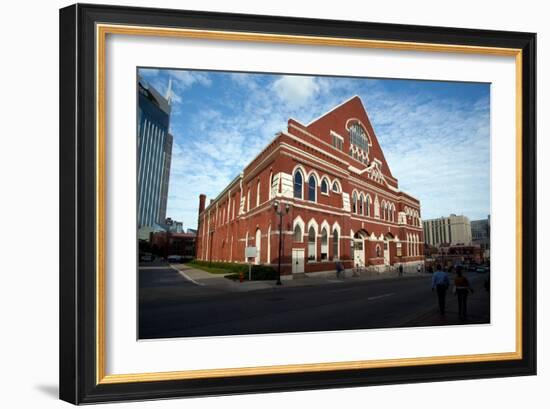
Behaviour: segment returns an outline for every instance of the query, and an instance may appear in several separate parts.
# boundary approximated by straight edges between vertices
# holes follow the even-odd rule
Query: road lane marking
[[[367,300],[374,300],[383,298],[388,297],[396,294],[394,293],[386,293],[388,294],[383,294],[381,295],[368,297]]]

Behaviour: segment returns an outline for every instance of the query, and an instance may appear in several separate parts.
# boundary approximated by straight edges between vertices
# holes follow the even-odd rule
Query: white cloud
[[[320,92],[321,86],[315,77],[297,76],[287,76],[285,75],[278,79],[273,84],[273,89],[278,97],[286,103],[287,103],[294,107],[299,107],[310,101],[314,96]]]
[[[181,122],[174,116],[172,126],[175,139],[173,153],[168,208],[168,216],[183,221],[185,227],[196,227],[199,194],[205,193],[209,199],[216,197],[239,172],[273,139],[275,132],[285,128],[289,116],[306,123],[356,94],[360,95],[374,126],[381,145],[394,175],[399,180],[400,188],[421,200],[423,217],[434,217],[452,213],[463,213],[471,217],[482,217],[489,208],[489,123],[488,98],[481,99],[469,105],[452,98],[421,98],[419,94],[396,94],[385,90],[382,82],[372,81],[367,84],[361,80],[334,78],[317,78],[298,76],[283,76],[273,79],[249,74],[233,74],[227,78],[232,84],[212,82],[213,76],[195,72],[180,72],[179,87],[188,87],[199,83],[206,86],[219,85],[232,91],[220,95],[215,105],[207,98],[192,101],[198,109],[197,114]]]
[[[470,105],[444,98],[421,100],[415,96],[400,98],[389,96],[377,104],[368,104],[374,107],[369,113],[380,143],[393,174],[399,181],[400,188],[421,200],[422,218],[433,218],[447,215],[451,213],[461,213],[474,219],[486,217],[490,210],[490,139],[488,99],[482,98]]]
[[[212,81],[207,74],[191,71],[176,70],[172,70],[169,74],[175,82],[176,86],[179,86],[182,90],[189,87],[196,83],[205,86],[210,86],[212,83]]]

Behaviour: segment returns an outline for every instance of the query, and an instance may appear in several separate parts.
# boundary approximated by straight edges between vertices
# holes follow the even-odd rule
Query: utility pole
[[[273,205],[274,209],[276,213],[279,217],[279,246],[278,269],[278,276],[277,280],[276,285],[282,285],[281,278],[281,270],[282,248],[282,235],[283,231],[282,226],[283,215],[289,214],[290,206],[287,202],[283,209],[279,201],[275,201]]]

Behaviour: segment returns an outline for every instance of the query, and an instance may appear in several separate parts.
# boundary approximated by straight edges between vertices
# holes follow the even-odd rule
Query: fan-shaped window
[[[308,261],[315,261],[316,257],[316,238],[315,229],[311,226],[308,233]]]
[[[321,193],[328,194],[328,183],[326,179],[324,178],[323,177],[321,184]]]
[[[297,224],[294,229],[294,231],[293,238],[295,242],[302,242],[303,238],[303,235],[302,230],[299,224]]]
[[[328,233],[325,227],[322,229],[321,238],[321,261],[325,261],[328,260]]]
[[[363,150],[364,153],[368,153],[368,138],[364,130],[360,124],[356,122],[351,125],[349,129],[350,143],[354,145]]]
[[[312,174],[309,178],[308,183],[308,200],[311,201],[316,201],[316,180],[314,176]]]
[[[332,185],[332,191],[336,193],[339,193],[339,187],[337,182],[335,180]]]
[[[298,169],[294,174],[294,197],[297,198],[301,199],[303,198],[302,194],[303,186],[303,178],[302,174]]]

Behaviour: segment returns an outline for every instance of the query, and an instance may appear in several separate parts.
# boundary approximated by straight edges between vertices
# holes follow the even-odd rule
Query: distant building
[[[196,235],[187,233],[156,232],[151,234],[150,239],[150,247],[152,253],[158,256],[166,258],[169,256],[182,256],[187,259],[193,259],[195,256],[195,251]]]
[[[490,248],[490,216],[487,217],[489,218],[485,219],[471,221],[472,241],[474,244],[478,244],[482,246],[485,250]]]
[[[443,244],[460,245],[470,245],[472,242],[472,234],[470,220],[465,216],[452,214],[448,217],[443,217],[435,219],[423,220],[424,237],[425,241],[428,245],[438,247]]]
[[[427,246],[428,252],[426,255],[427,264],[435,269],[436,265],[440,265],[447,269],[458,266],[475,266],[481,264],[484,260],[483,255],[483,251],[479,245],[469,245],[457,244],[455,245],[443,244],[437,248]]]
[[[184,233],[183,227],[183,223],[172,219],[173,218],[166,218],[165,222],[166,230],[171,232],[174,233]]]
[[[138,83],[138,110],[137,133],[138,190],[137,194],[138,208],[138,228],[145,226],[161,225],[165,222],[173,137],[169,132],[171,107],[170,102],[171,82],[169,85],[166,97],[161,96],[159,92],[139,78]]]
[[[476,220],[471,222],[472,236],[472,243],[480,246],[483,251],[483,256],[486,262],[490,257],[490,216],[488,216],[487,219]]]
[[[151,233],[164,232],[166,231],[165,227],[161,225],[154,223],[151,225],[145,226],[141,226],[138,230],[138,241],[144,241],[148,242],[150,240],[151,234]]]

